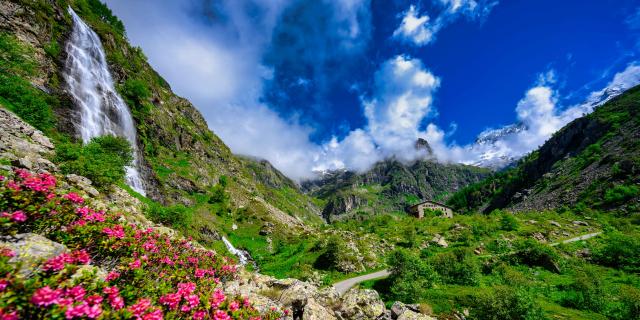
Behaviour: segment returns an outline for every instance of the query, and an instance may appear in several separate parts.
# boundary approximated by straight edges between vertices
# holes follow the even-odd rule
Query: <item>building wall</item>
[[[427,210],[439,210],[443,213],[442,217],[451,218],[453,217],[453,213],[452,209],[433,203],[427,202],[426,202],[416,206],[410,208],[410,212],[415,216],[419,218],[423,218],[424,216],[424,211]]]

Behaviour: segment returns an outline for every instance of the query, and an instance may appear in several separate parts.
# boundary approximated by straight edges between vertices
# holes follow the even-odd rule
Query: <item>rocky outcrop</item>
[[[346,213],[350,212],[359,207],[367,204],[367,200],[356,194],[340,193],[342,194],[337,194],[332,197],[322,211],[322,215],[325,220],[329,222],[334,218]]]

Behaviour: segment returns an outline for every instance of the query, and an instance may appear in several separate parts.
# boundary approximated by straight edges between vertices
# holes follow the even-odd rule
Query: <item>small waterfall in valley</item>
[[[145,191],[140,173],[141,155],[137,146],[135,125],[129,109],[114,87],[114,83],[107,64],[104,51],[98,35],[69,7],[68,11],[74,22],[73,30],[66,46],[67,57],[63,74],[69,94],[73,97],[80,110],[80,124],[79,131],[85,144],[95,137],[106,135],[114,135],[122,137],[129,141],[133,149],[133,163],[126,168],[126,183],[136,191],[144,195]]]
[[[223,242],[229,251],[231,253],[238,257],[239,263],[242,265],[246,265],[249,260],[249,258],[247,253],[234,247],[227,238],[223,236],[222,239]]]

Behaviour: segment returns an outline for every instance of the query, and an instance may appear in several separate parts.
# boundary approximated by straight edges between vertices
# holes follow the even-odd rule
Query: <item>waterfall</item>
[[[248,262],[249,258],[247,253],[234,247],[227,238],[223,236],[222,239],[223,242],[229,251],[231,253],[237,256],[241,265],[246,265],[247,261]]]
[[[98,36],[69,6],[68,11],[73,20],[73,30],[65,48],[67,53],[67,57],[63,74],[69,94],[73,97],[80,110],[80,133],[85,144],[92,138],[105,135],[114,135],[122,137],[129,141],[133,149],[133,161],[131,165],[126,167],[126,183],[139,193],[145,195],[145,190],[140,174],[141,155],[137,146],[135,125],[129,109],[114,87],[114,83],[107,64],[104,51]]]

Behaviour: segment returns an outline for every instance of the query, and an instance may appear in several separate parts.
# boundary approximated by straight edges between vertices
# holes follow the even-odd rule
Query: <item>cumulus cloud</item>
[[[541,74],[536,85],[527,90],[524,96],[517,104],[515,109],[517,116],[515,124],[496,129],[489,129],[481,133],[475,143],[463,146],[446,144],[444,132],[433,124],[429,125],[431,132],[429,140],[438,158],[442,160],[494,167],[499,167],[523,156],[539,147],[557,131],[570,122],[593,111],[597,107],[630,88],[640,84],[640,67],[635,63],[630,63],[624,70],[617,73],[609,83],[601,90],[592,92],[584,103],[574,105],[564,108],[559,104],[558,93],[553,87],[556,77],[555,72],[551,71]]]
[[[483,20],[498,3],[498,1],[453,0],[439,0],[437,2],[441,8],[440,12],[434,20],[426,13],[420,13],[418,8],[414,5],[410,5],[408,9],[402,13],[402,19],[400,24],[394,32],[393,37],[402,41],[410,43],[416,46],[425,46],[434,40],[436,35],[440,30],[456,20],[461,16],[465,16],[468,20]]]
[[[371,97],[362,99],[367,124],[364,129],[357,129],[351,132],[341,141],[334,139],[323,147],[323,151],[314,170],[327,170],[343,168],[349,168],[357,170],[365,170],[376,162],[392,156],[402,160],[408,161],[425,156],[424,151],[415,150],[415,143],[418,138],[431,138],[429,128],[425,131],[420,129],[420,123],[434,112],[433,103],[433,95],[439,86],[440,80],[425,68],[421,60],[405,56],[399,55],[384,62],[374,76],[374,85]]]
[[[430,24],[430,17],[427,15],[419,15],[415,6],[411,5],[408,10],[404,14],[401,23],[398,28],[394,31],[393,36],[397,38],[412,42],[416,45],[420,46],[428,44],[433,38],[435,32],[437,32],[434,25]]]

